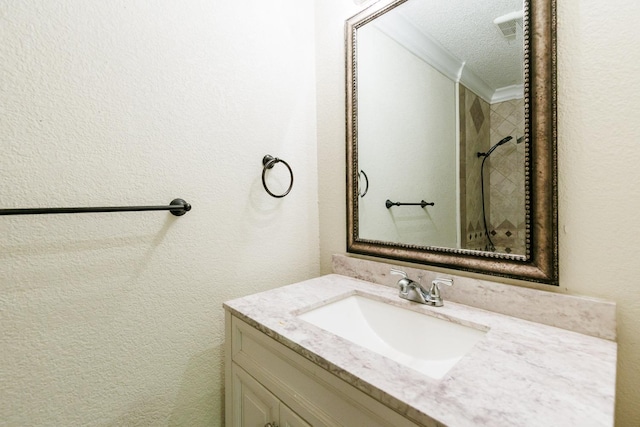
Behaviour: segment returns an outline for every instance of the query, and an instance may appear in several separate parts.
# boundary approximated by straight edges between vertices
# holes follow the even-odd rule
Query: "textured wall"
[[[559,2],[558,43],[559,73],[559,184],[561,267],[560,285],[564,291],[611,299],[618,303],[618,338],[619,348],[616,424],[620,426],[640,426],[640,272],[640,228],[636,219],[640,206],[640,110],[636,101],[640,95],[640,82],[636,77],[640,69],[640,34],[635,27],[640,16],[640,3],[633,0],[616,0],[605,3],[593,0],[565,0]]]
[[[640,161],[640,115],[636,100],[640,93],[640,82],[636,77],[640,68],[640,34],[636,29],[640,14],[640,3],[634,0],[615,0],[608,2],[589,0],[563,0],[558,2],[559,146],[560,260],[560,288],[542,287],[548,290],[606,298],[617,302],[619,349],[616,422],[620,426],[640,426],[640,340],[640,263],[637,258],[640,247],[640,228],[637,224],[637,213],[640,209],[640,183],[638,168]],[[344,83],[343,20],[357,12],[354,3],[341,0],[316,1],[318,105],[318,159],[339,159],[344,157]],[[344,170],[336,165],[319,164],[321,242],[322,270],[328,273],[331,269],[329,254],[345,252]]]
[[[313,32],[313,2],[296,0],[267,1],[84,1],[28,2],[0,0],[0,207],[79,206],[166,204],[176,196],[191,202],[194,210],[179,219],[166,212],[0,217],[0,426],[40,425],[214,426],[222,424],[223,300],[315,276],[319,273]],[[262,156],[268,152],[289,161],[296,175],[292,194],[279,200],[269,197],[261,186]],[[287,184],[278,165],[271,176],[275,192]]]

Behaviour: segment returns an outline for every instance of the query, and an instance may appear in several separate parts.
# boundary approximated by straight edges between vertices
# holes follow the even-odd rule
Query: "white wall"
[[[637,338],[640,334],[640,228],[637,224],[637,213],[640,209],[640,125],[637,99],[640,95],[640,82],[636,77],[640,68],[640,35],[636,29],[640,14],[640,4],[634,0],[616,0],[609,2],[590,0],[563,0],[558,2],[558,113],[560,241],[560,287],[544,289],[616,300],[618,305],[619,361],[618,366],[616,424],[620,426],[640,426],[640,342]],[[343,22],[362,8],[347,0],[324,0],[316,2],[318,115],[318,143],[322,272],[330,271],[330,254],[345,252],[344,168],[336,165],[344,156],[344,63]]]
[[[367,173],[370,185],[367,194],[359,200],[359,237],[363,239],[402,242],[408,244],[458,247],[457,202],[456,195],[457,173],[456,104],[455,83],[370,24],[358,29],[358,167]],[[386,199],[396,202],[415,203],[424,200],[436,206],[404,206],[385,208]]]
[[[319,272],[316,149],[313,3],[309,0],[149,1],[140,0],[28,2],[0,0],[0,208],[164,204],[179,196],[193,204],[193,210],[179,219],[165,212],[0,217],[0,424],[13,426],[138,425],[213,426],[222,424],[223,300],[316,276]],[[285,159],[293,168],[296,182],[290,195],[280,201],[267,195],[261,185],[262,157],[268,153]],[[273,185],[276,192],[288,183],[281,177]]]

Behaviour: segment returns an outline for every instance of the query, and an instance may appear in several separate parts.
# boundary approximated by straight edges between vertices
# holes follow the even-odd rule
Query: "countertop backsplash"
[[[398,268],[406,272],[411,279],[416,280],[422,275],[422,283],[428,284],[437,277],[453,278],[454,282],[453,287],[440,287],[443,299],[486,310],[613,341],[616,341],[616,303],[589,297],[569,295],[527,288],[478,279],[438,272],[417,268],[400,266],[394,264],[367,260],[340,254],[335,254],[332,259],[333,272],[339,274],[386,286],[395,287],[399,277],[390,275],[390,268]]]

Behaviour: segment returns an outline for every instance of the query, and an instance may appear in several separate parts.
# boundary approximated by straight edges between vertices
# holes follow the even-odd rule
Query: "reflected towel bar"
[[[388,210],[391,206],[420,206],[423,208],[427,206],[433,206],[436,204],[433,202],[427,202],[423,200],[421,202],[417,203],[409,203],[393,202],[388,199],[387,199],[385,203],[385,204]]]
[[[0,216],[9,215],[54,214],[87,213],[102,212],[118,212],[141,211],[150,211],[169,210],[174,216],[181,216],[191,210],[191,205],[182,199],[176,198],[167,206],[134,206],[112,207],[83,207],[41,208],[19,209],[0,209]]]

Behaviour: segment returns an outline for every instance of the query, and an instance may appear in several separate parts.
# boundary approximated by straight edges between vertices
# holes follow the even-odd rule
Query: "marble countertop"
[[[225,309],[269,336],[415,422],[428,426],[444,425],[449,426],[612,426],[614,421],[616,361],[617,346],[615,342],[447,301],[443,307],[431,307],[400,299],[395,289],[340,275],[332,274],[226,302]],[[484,338],[441,379],[433,379],[301,320],[296,317],[300,313],[352,294],[359,294],[456,322],[481,325],[489,329]],[[415,331],[417,340],[423,332],[426,340],[427,331]],[[412,325],[397,325],[408,328]]]

